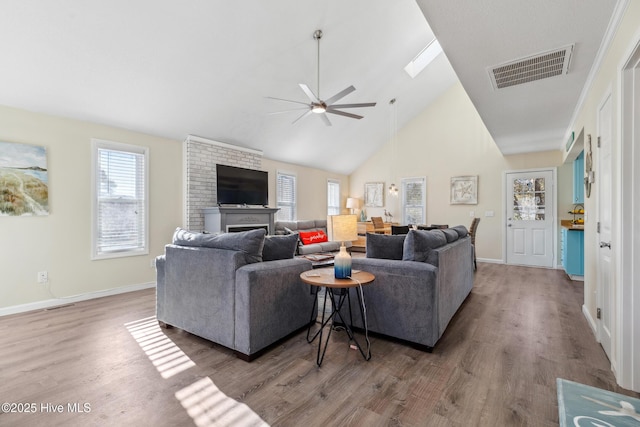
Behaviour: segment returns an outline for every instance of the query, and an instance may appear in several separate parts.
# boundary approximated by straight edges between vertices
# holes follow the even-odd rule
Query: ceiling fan
[[[367,103],[343,104],[335,104],[335,102],[341,99],[355,90],[354,86],[350,86],[325,100],[320,97],[320,40],[324,34],[321,30],[316,30],[313,35],[314,39],[317,40],[318,61],[317,84],[317,96],[305,83],[300,83],[299,86],[311,102],[303,102],[273,97],[266,98],[306,105],[296,109],[276,112],[270,114],[276,114],[302,110],[308,110],[291,123],[295,123],[303,118],[313,113],[318,114],[327,126],[332,125],[326,113],[333,114],[356,119],[361,119],[363,116],[343,111],[340,109],[351,108],[373,107],[377,104],[375,102]]]

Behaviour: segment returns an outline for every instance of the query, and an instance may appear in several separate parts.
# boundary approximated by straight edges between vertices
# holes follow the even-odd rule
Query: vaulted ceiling
[[[82,0],[4,0],[0,17],[0,104],[134,130],[181,141],[190,134],[261,150],[269,158],[348,174],[388,140],[392,131],[391,99],[396,97],[398,127],[417,115],[459,79],[503,152],[535,151],[560,146],[615,6],[615,0],[589,0],[518,2],[504,0],[474,2],[455,0],[364,0],[303,2],[299,0],[177,2],[166,0],[89,2]],[[569,74],[505,89],[493,90],[486,69],[506,61],[570,44],[575,44]],[[312,35],[317,28],[324,32],[320,47],[320,94],[325,99],[351,85],[357,89],[339,103],[377,102],[376,107],[347,110],[365,117],[359,120],[329,114],[332,127],[313,114],[293,124],[301,111],[269,115],[299,105],[267,98],[272,97],[308,101],[298,84],[302,82],[317,92],[317,45]],[[440,55],[413,80],[403,69],[434,37],[433,28],[447,55]]]

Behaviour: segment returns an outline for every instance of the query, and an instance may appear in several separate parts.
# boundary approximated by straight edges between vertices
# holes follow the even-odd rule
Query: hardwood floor
[[[561,271],[488,264],[480,264],[472,292],[431,354],[381,338],[371,337],[373,358],[366,363],[357,351],[350,350],[344,332],[334,331],[322,367],[315,366],[316,344],[307,344],[304,331],[249,364],[234,357],[231,351],[177,329],[161,330],[154,319],[155,301],[154,289],[93,300],[57,309],[0,317],[0,401],[16,403],[13,409],[36,409],[34,413],[0,413],[0,425],[25,426],[149,425],[160,426],[260,425],[258,416],[272,426],[558,426],[558,415],[555,379],[559,377],[633,396],[639,395],[616,387],[608,362],[580,311],[583,299],[582,283],[569,281]]]

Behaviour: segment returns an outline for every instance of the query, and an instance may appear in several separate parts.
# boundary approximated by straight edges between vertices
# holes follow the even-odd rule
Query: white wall
[[[392,182],[399,186],[403,177],[425,176],[427,184],[427,205],[426,224],[471,225],[470,211],[481,218],[476,239],[478,257],[488,260],[503,260],[502,245],[504,227],[503,198],[502,192],[503,171],[531,168],[556,167],[562,164],[562,151],[542,152],[520,155],[502,156],[466,93],[460,84],[456,84],[428,108],[399,131],[395,150],[390,142],[370,158],[350,176],[350,194],[362,200],[365,183],[383,181],[386,189]],[[449,193],[451,176],[478,175],[478,205],[451,205]],[[400,200],[385,194],[386,204],[384,208],[368,208],[367,216],[382,216],[384,209],[393,213],[395,221],[400,221]],[[485,217],[486,211],[494,211],[495,217]],[[567,179],[567,174],[563,173],[558,176],[563,181]],[[562,182],[562,188],[572,184]],[[398,99],[400,109],[402,100]]]
[[[46,216],[0,217],[0,309],[51,300],[55,298],[94,293],[115,288],[143,285],[155,282],[155,270],[150,265],[152,259],[163,252],[163,246],[170,241],[174,228],[182,224],[182,146],[179,142],[100,125],[39,114],[0,106],[0,141],[33,144],[47,147],[50,215]],[[146,256],[94,261],[90,260],[91,248],[91,138],[96,138],[149,147],[150,179],[150,254]],[[37,272],[47,270],[49,275],[49,288],[37,283]]]
[[[265,158],[262,158],[262,170],[269,172],[269,206],[276,207],[276,174],[278,170],[296,174],[297,178],[297,220],[305,220],[326,219],[327,215],[327,183],[328,179],[334,179],[340,181],[341,201],[341,205],[343,209],[343,213],[349,213],[346,209],[346,199],[349,193],[349,177],[345,175],[337,174],[319,169],[311,168],[277,161]]]

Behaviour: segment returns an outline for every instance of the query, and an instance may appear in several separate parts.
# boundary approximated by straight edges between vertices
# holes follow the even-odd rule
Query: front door
[[[537,171],[512,172],[506,173],[506,264],[546,267],[553,267],[554,257],[554,232],[555,228],[554,201],[554,183],[555,175],[553,170],[535,170]]]
[[[612,300],[611,295],[612,274],[613,270],[611,245],[612,215],[612,192],[611,155],[612,125],[611,96],[609,95],[600,106],[598,113],[599,146],[598,155],[598,176],[596,181],[598,190],[598,218],[600,231],[598,236],[599,242],[597,265],[597,303],[599,312],[598,333],[601,344],[607,355],[611,359]]]

